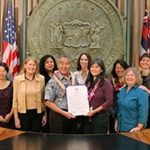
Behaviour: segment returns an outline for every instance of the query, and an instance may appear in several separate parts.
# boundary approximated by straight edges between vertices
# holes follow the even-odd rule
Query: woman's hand
[[[92,117],[96,112],[95,110],[92,110],[88,112],[87,115],[88,117]]]
[[[135,127],[133,128],[128,132],[133,132],[140,131],[142,129],[139,127]]]
[[[5,123],[6,123],[5,118],[4,117],[0,115],[0,122]]]
[[[75,117],[72,113],[65,111],[64,110],[63,114],[66,118],[71,119],[75,118]]]
[[[119,121],[115,120],[114,128],[117,133],[119,133],[118,128],[118,122]]]
[[[16,118],[15,120],[15,124],[16,128],[19,128],[17,129],[21,128],[21,124],[19,118]]]
[[[42,120],[42,126],[44,126],[46,124],[47,120],[45,115],[43,115]]]
[[[149,94],[150,94],[150,90],[146,87],[142,85],[140,85],[139,88],[143,89],[145,91]]]
[[[8,123],[10,121],[11,117],[10,113],[9,115],[8,113],[5,117],[5,121]]]

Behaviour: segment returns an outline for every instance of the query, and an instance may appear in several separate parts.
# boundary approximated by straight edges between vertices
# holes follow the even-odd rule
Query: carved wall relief
[[[76,65],[76,61],[79,56],[81,52],[87,52],[91,54],[92,58],[99,57],[103,59],[106,65],[107,72],[111,69],[112,65],[117,58],[121,57],[122,53],[124,49],[124,36],[123,29],[122,20],[118,12],[113,4],[108,0],[41,0],[39,4],[33,12],[31,16],[28,21],[28,40],[29,50],[31,54],[39,58],[45,54],[50,53],[56,57],[63,54],[69,55],[72,61],[73,69]]]

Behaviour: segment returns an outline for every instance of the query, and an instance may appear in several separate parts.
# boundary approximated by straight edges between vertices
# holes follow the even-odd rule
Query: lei
[[[99,84],[100,80],[98,80],[95,85],[94,88],[90,89],[88,93],[88,99],[89,101],[93,100],[93,98],[95,95],[97,91]],[[88,89],[90,87],[90,83],[88,83],[87,85]]]

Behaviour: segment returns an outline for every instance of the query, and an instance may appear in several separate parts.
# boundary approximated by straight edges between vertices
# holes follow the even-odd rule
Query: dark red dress
[[[0,89],[0,115],[4,117],[9,113],[10,113],[12,106],[13,90],[12,82],[10,82],[10,84],[4,89]],[[13,120],[12,122],[13,119],[11,119],[9,123],[4,123],[0,122],[0,126],[3,127],[12,128],[13,124]]]

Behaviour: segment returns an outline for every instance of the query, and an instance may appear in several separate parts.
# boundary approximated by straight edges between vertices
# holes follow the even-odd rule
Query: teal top
[[[123,87],[121,91],[118,93],[117,98],[117,106],[116,110],[118,123],[118,127],[119,131],[130,131],[130,130],[138,125],[138,123],[141,123],[145,125],[143,126],[146,126],[148,117],[148,94],[137,86],[132,87],[127,93],[127,86]]]

